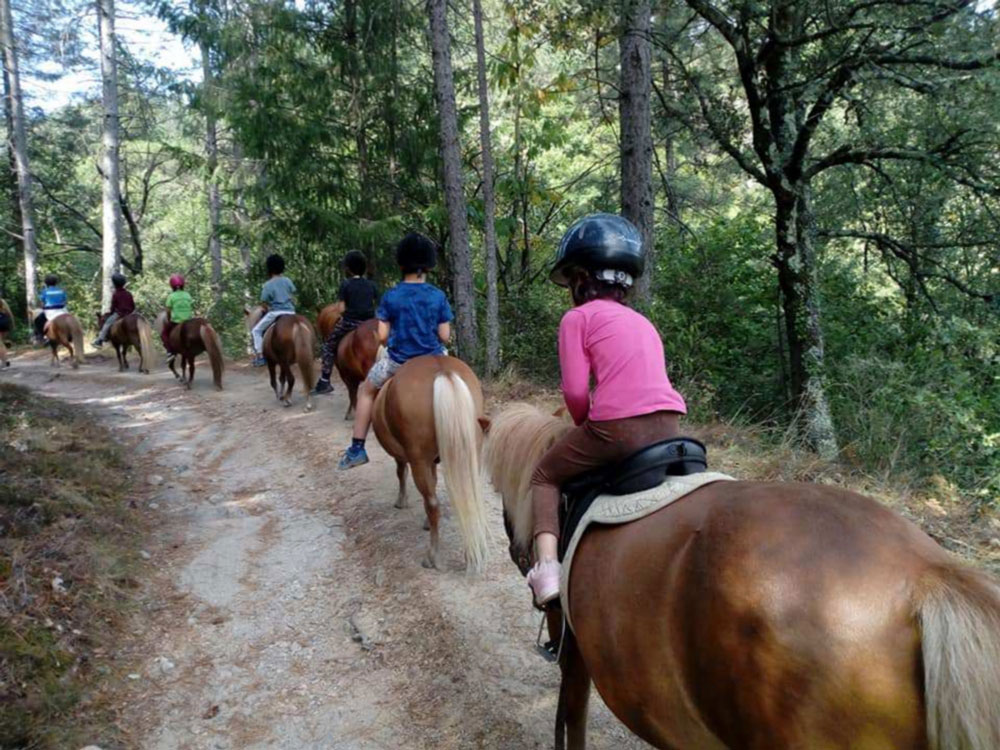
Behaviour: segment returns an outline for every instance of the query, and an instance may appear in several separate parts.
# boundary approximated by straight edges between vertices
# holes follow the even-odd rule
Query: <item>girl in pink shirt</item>
[[[569,287],[574,307],[565,314],[559,327],[559,353],[565,404],[577,426],[547,452],[532,475],[532,494],[537,562],[527,577],[539,606],[559,595],[559,566],[557,555],[559,529],[558,512],[561,485],[574,476],[621,460],[647,446],[679,435],[679,416],[687,412],[685,402],[669,381],[661,338],[651,322],[625,304],[631,285],[644,269],[644,255],[637,229],[622,217],[598,213],[579,220],[564,236],[551,277],[554,282]]]

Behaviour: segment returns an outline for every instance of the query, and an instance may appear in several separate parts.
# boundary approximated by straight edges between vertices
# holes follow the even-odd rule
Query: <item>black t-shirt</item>
[[[344,280],[340,287],[340,299],[345,302],[345,308],[344,317],[355,321],[364,321],[375,317],[375,307],[377,292],[375,285],[369,279],[358,277]]]

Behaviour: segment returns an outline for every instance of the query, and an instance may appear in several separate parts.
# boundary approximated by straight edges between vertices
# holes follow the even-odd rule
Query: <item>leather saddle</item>
[[[619,462],[582,474],[565,483],[561,489],[560,521],[561,531],[559,549],[560,562],[579,522],[595,499],[602,494],[627,495],[650,489],[663,484],[669,476],[681,476],[704,472],[707,468],[707,452],[704,444],[692,438],[679,437],[649,445]]]

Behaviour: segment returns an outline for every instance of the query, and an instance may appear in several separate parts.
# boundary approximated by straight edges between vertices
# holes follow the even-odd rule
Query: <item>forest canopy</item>
[[[143,313],[162,308],[170,273],[184,272],[199,311],[216,322],[231,353],[243,352],[242,311],[264,280],[263,257],[280,251],[308,316],[335,298],[346,251],[363,250],[380,289],[397,281],[392,246],[407,230],[423,231],[446,249],[434,277],[456,306],[459,354],[494,375],[503,370],[551,385],[558,377],[555,331],[569,298],[547,280],[559,236],[580,215],[597,211],[621,212],[638,224],[651,253],[650,273],[632,303],[652,318],[664,339],[670,374],[698,420],[724,419],[765,426],[867,472],[920,481],[942,476],[978,507],[996,503],[1000,490],[1000,21],[993,2],[926,0],[619,0],[510,0],[165,1],[127,10],[160,20],[187,45],[197,76],[166,67],[113,32],[114,0],[2,0],[8,168],[1,207],[0,292],[24,325],[41,275],[57,272],[86,323],[107,300],[110,272],[124,271]],[[102,88],[53,107],[32,90],[40,81],[82,70],[102,79]]]

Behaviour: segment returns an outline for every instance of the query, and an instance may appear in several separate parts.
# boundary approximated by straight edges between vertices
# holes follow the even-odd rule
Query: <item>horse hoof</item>
[[[404,509],[410,506],[408,502],[405,498],[399,498],[393,506],[397,509]]]
[[[423,524],[423,529],[424,531],[428,531],[432,528],[431,527],[429,519],[425,518]]]
[[[282,404],[285,408],[291,407],[292,405],[290,401],[284,400],[283,399]]]
[[[422,567],[426,569],[437,569],[437,566],[433,556],[429,552],[423,559],[421,563]]]

